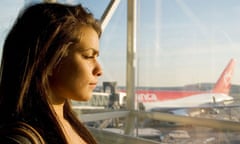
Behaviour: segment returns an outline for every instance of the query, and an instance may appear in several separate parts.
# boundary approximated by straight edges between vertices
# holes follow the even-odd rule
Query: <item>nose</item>
[[[92,73],[96,76],[98,76],[98,77],[102,75],[103,73],[102,68],[99,62],[96,62],[96,66],[93,72],[95,73]]]

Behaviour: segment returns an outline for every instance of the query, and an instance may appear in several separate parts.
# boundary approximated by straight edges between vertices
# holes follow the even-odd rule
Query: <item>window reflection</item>
[[[238,26],[240,25],[239,16],[240,1],[232,0],[203,0],[199,1],[185,0],[166,1],[152,0],[137,0],[137,34],[136,71],[135,75],[136,79],[135,95],[136,111],[132,113],[135,117],[133,136],[153,140],[154,142],[177,143],[238,143],[240,140],[238,137],[240,128],[238,128],[240,116],[239,117],[240,77],[239,61],[240,51],[239,47],[240,37],[240,32]],[[102,35],[101,42],[100,62],[104,70],[104,75],[95,91],[91,100],[87,102],[79,102],[73,101],[73,108],[82,120],[91,128],[96,128],[100,130],[100,134],[96,132],[96,137],[101,141],[105,141],[107,136],[112,137],[110,133],[106,135],[98,136],[105,132],[124,134],[125,126],[127,128],[126,117],[130,116],[128,109],[126,106],[127,98],[126,92],[127,26],[127,1],[122,0]],[[218,97],[219,93],[211,93],[222,74],[232,58],[236,60],[235,67],[226,74],[232,73],[228,95],[234,98],[218,101]],[[0,26],[0,32],[1,44],[8,28],[11,24],[13,17],[17,12],[11,9],[16,6],[14,2],[14,6],[4,7],[9,15],[0,17],[2,22]],[[110,0],[107,0],[96,6],[96,1],[75,1],[72,3],[84,3],[99,19]],[[122,139],[129,141],[137,142],[137,139],[123,138],[119,135],[113,139]],[[103,84],[111,83],[112,87],[105,89]],[[223,77],[224,85],[228,81],[227,76]],[[164,92],[165,95],[159,99],[157,96]],[[23,7],[23,0],[21,5],[16,3],[17,7]],[[188,104],[186,98],[192,98]],[[193,95],[198,95],[198,97],[189,97]],[[58,1],[64,3],[70,1]],[[12,18],[6,22],[6,18]],[[202,99],[205,103],[199,103]],[[189,103],[192,107],[188,108]]]
[[[135,123],[135,128],[134,135],[154,140],[158,142],[177,143],[233,143],[240,140],[236,136],[238,132],[225,131],[222,125],[229,125],[224,123],[220,125],[211,124],[212,121],[206,121],[201,120],[221,120],[234,122],[238,123],[239,119],[238,115],[239,79],[237,75],[239,72],[238,63],[239,51],[238,47],[239,43],[237,38],[239,34],[237,26],[239,22],[237,19],[238,8],[240,3],[235,1],[212,1],[210,2],[206,0],[197,2],[193,2],[189,0],[163,1],[153,1],[139,0],[137,6],[137,42],[136,65],[137,69],[136,74],[136,100],[146,101],[147,105],[151,105],[150,102],[156,100],[156,93],[160,91],[168,92],[163,99],[171,98],[168,104],[165,102],[154,103],[154,113],[173,114],[175,116],[168,121],[162,117],[154,119],[138,116]],[[115,43],[114,39],[107,34],[109,28],[111,30],[110,35],[114,37],[120,37],[121,29],[117,24],[120,20],[118,13],[123,13],[126,9],[120,6],[108,27],[102,40],[103,54],[101,60],[107,72],[101,81],[117,81],[117,93],[126,93],[126,79],[125,81],[126,62],[122,61],[126,59],[126,35],[123,35],[122,42]],[[204,93],[211,92],[226,67],[232,58],[237,60],[232,74],[231,85],[228,95],[234,98],[216,102],[217,95],[211,94],[205,103],[193,105],[194,108],[185,108],[187,104],[185,99],[179,100],[183,94],[195,95],[197,93]],[[110,124],[107,130],[113,132],[124,133],[125,119],[120,118],[118,122],[122,125],[117,127]],[[137,111],[146,111],[144,103],[138,103],[137,107]],[[189,104],[199,103],[202,99],[198,97],[193,97]],[[180,119],[185,116],[192,118],[200,118],[200,123],[198,119]],[[184,107],[171,111],[168,110],[174,107]],[[232,107],[225,107],[227,103],[231,103]],[[180,101],[180,105],[176,105],[176,101]],[[126,6],[126,1],[120,1]],[[177,90],[179,95],[174,95]],[[125,110],[123,106],[119,110]],[[100,84],[99,91],[102,88]],[[166,117],[170,115],[163,115]]]

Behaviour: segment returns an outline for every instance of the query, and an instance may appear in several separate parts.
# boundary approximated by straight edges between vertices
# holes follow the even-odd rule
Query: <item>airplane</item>
[[[142,110],[149,111],[153,111],[168,112],[173,114],[182,115],[189,115],[188,111],[185,110],[187,109],[202,108],[206,108],[221,107],[233,102],[233,97],[228,95],[230,94],[229,93],[231,85],[231,78],[232,78],[236,60],[232,58],[222,73],[220,77],[217,81],[213,89],[209,91],[193,91],[187,90],[183,91],[179,90],[170,90],[139,90],[139,89],[135,91],[138,104],[139,105],[137,106],[142,108]],[[125,91],[120,91],[121,95],[126,95]]]

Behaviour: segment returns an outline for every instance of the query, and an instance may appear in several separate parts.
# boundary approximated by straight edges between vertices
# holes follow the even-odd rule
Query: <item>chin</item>
[[[82,92],[78,94],[75,94],[72,98],[73,100],[78,101],[84,101],[82,102],[89,101],[92,97],[92,92],[83,92],[85,93]]]
[[[87,101],[91,99],[92,95],[92,92],[91,94],[85,95],[79,98],[79,101]]]
[[[89,101],[90,99],[90,97],[85,98],[81,99],[81,101]]]

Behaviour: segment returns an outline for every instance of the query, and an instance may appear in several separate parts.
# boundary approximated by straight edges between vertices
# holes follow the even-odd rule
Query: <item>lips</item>
[[[90,85],[89,83],[90,87],[94,89],[96,87],[97,83],[90,83]]]

